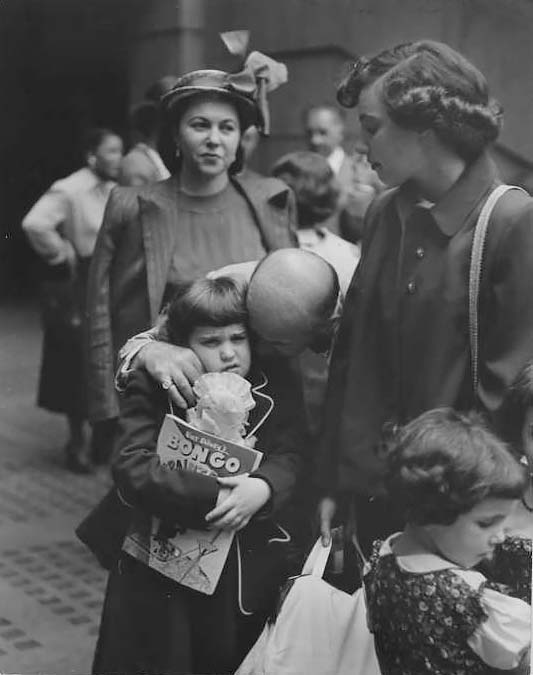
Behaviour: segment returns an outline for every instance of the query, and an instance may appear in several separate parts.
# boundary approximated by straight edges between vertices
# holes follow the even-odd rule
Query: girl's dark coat
[[[218,617],[221,634],[226,636],[220,645],[214,635],[215,667],[222,669],[226,660],[234,668],[255,639],[276,599],[278,589],[290,571],[290,557],[298,553],[295,539],[287,541],[286,533],[299,534],[299,518],[290,503],[298,480],[305,469],[304,456],[307,446],[299,383],[292,378],[284,362],[274,361],[264,367],[269,376],[260,375],[254,388],[255,407],[250,420],[250,429],[264,418],[257,432],[257,448],[266,454],[255,475],[264,479],[272,489],[272,501],[238,534],[212,603],[200,594],[180,586],[120,552],[123,539],[136,508],[165,519],[169,524],[204,528],[206,515],[215,505],[219,489],[215,479],[186,472],[166,471],[160,467],[155,452],[158,431],[168,407],[167,395],[142,369],[133,373],[125,391],[121,421],[120,453],[112,469],[121,498],[135,508],[124,507],[114,490],[88,517],[78,529],[78,535],[111,570],[93,672],[127,671],[140,672],[144,667],[153,672],[193,672],[201,658],[186,646],[195,641],[188,638],[199,622],[189,618],[197,611]],[[184,642],[178,652],[160,636],[167,635],[169,625],[173,626],[176,640]],[[146,638],[126,646],[121,642],[141,633]],[[145,597],[147,611],[138,611]],[[269,414],[271,405],[265,393],[276,402]],[[157,654],[146,655],[157,644]],[[211,667],[204,662],[203,669]],[[208,644],[211,636],[205,635]]]

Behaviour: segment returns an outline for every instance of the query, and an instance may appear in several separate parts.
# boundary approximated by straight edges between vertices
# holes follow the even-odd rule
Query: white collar
[[[327,161],[336,176],[339,172],[346,155],[344,150],[342,147],[338,147],[333,150],[333,152],[328,156]]]
[[[458,570],[463,570],[463,568],[452,562],[426,549],[421,542],[411,536],[408,527],[402,532],[398,532],[388,537],[383,543],[378,554],[382,557],[386,555],[393,555],[395,558],[399,567],[404,571],[421,574],[449,569]],[[395,553],[392,547],[396,539],[401,536],[405,539],[407,552],[400,556]]]

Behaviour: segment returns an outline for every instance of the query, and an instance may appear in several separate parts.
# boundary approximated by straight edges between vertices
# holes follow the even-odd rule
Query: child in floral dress
[[[401,431],[389,455],[386,485],[392,500],[405,515],[407,524],[403,531],[375,544],[370,569],[365,579],[369,618],[383,675],[475,675],[498,671],[529,673],[531,610],[525,599],[531,595],[513,583],[512,575],[506,575],[507,586],[474,568],[493,555],[505,540],[507,527],[521,497],[526,483],[524,470],[499,439],[474,415],[464,415],[449,409],[438,409],[424,413]],[[513,560],[513,547],[506,550],[507,560]]]
[[[494,579],[508,584],[510,579],[520,593],[519,597],[530,600],[531,586],[533,525],[533,361],[523,368],[507,392],[502,409],[501,435],[515,452],[519,459],[527,467],[528,479],[527,484],[508,526],[509,534],[496,551],[491,560],[484,564],[484,570]]]

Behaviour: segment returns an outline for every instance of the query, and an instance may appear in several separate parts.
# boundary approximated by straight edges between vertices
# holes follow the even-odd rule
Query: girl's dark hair
[[[200,99],[205,101],[222,102],[229,104],[235,107],[239,121],[240,127],[240,136],[249,127],[252,122],[248,110],[243,108],[231,95],[220,92],[212,92],[206,91],[183,99],[183,101],[176,103],[172,106],[170,113],[167,113],[167,118],[166,122],[173,136],[178,130],[181,118],[192,103],[197,103]],[[241,172],[244,166],[244,153],[242,148],[240,142],[236,152],[236,158],[228,170],[229,175],[233,175]],[[181,165],[181,158],[178,157],[174,167],[174,172],[179,172]]]
[[[519,373],[507,391],[502,406],[499,417],[499,431],[505,440],[518,455],[522,455],[522,435],[527,409],[533,407],[533,362],[528,362]]]
[[[393,503],[402,510],[407,521],[421,525],[434,524],[449,525],[486,498],[518,499],[523,492],[526,478],[524,469],[498,437],[488,429],[481,417],[475,413],[462,414],[446,407],[429,411],[421,415],[399,431],[387,457],[386,487]]]
[[[81,147],[83,155],[91,154],[96,152],[105,139],[111,136],[119,137],[119,135],[114,131],[108,128],[94,127],[86,130],[83,135],[81,143]]]
[[[371,58],[362,58],[355,62],[337,90],[338,101],[346,107],[354,107],[358,102],[362,89],[382,77],[382,100],[391,119],[401,127],[416,131],[433,130],[441,142],[466,161],[472,161],[498,136],[502,123],[502,109],[499,103],[490,97],[486,80],[480,71],[463,56],[445,44],[429,40],[422,40],[398,45]]]
[[[299,227],[310,227],[329,218],[337,209],[340,191],[338,183],[332,170],[326,159],[317,153],[306,151],[299,151],[286,154],[275,163],[271,171],[272,175],[282,179],[295,192]]]
[[[167,320],[166,325],[169,339],[171,343],[187,347],[192,331],[199,326],[224,326],[237,323],[247,325],[248,318],[245,301],[245,290],[244,286],[231,277],[222,276],[214,279],[204,278],[181,284],[177,289],[167,308]]]

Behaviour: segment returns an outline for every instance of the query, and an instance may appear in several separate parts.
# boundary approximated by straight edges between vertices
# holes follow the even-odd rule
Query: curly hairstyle
[[[337,209],[340,191],[339,185],[329,164],[325,158],[318,154],[310,151],[298,151],[289,153],[281,157],[274,165],[271,171],[272,175],[281,179],[294,191],[296,199],[298,224],[299,228],[311,227],[329,218]]]
[[[528,409],[533,407],[533,362],[529,362],[522,369],[506,392],[500,413],[500,418],[499,431],[501,435],[516,453],[518,455],[522,455],[522,433]]]
[[[502,124],[503,112],[499,103],[490,97],[487,82],[482,73],[463,56],[445,44],[429,40],[422,40],[398,45],[371,58],[362,57],[352,65],[350,70],[337,89],[337,99],[344,107],[353,107],[357,105],[362,90],[368,85],[382,78],[382,99],[388,114],[395,123],[406,129],[417,131],[432,129],[441,142],[466,161],[471,162],[492,142],[497,138]]]
[[[449,525],[486,498],[518,499],[523,492],[526,478],[524,469],[509,451],[506,446],[485,424],[480,415],[473,413],[463,414],[448,408],[441,408],[424,413],[400,430],[388,454],[385,483],[391,500],[402,510],[407,521],[421,525],[434,524]]]
[[[221,276],[216,278],[202,278],[195,281],[184,283],[178,286],[166,310],[166,329],[170,342],[182,346],[187,346],[192,332],[197,326],[210,326],[219,327],[234,324],[248,324],[248,316],[245,301],[246,290],[243,284],[230,277]]]

